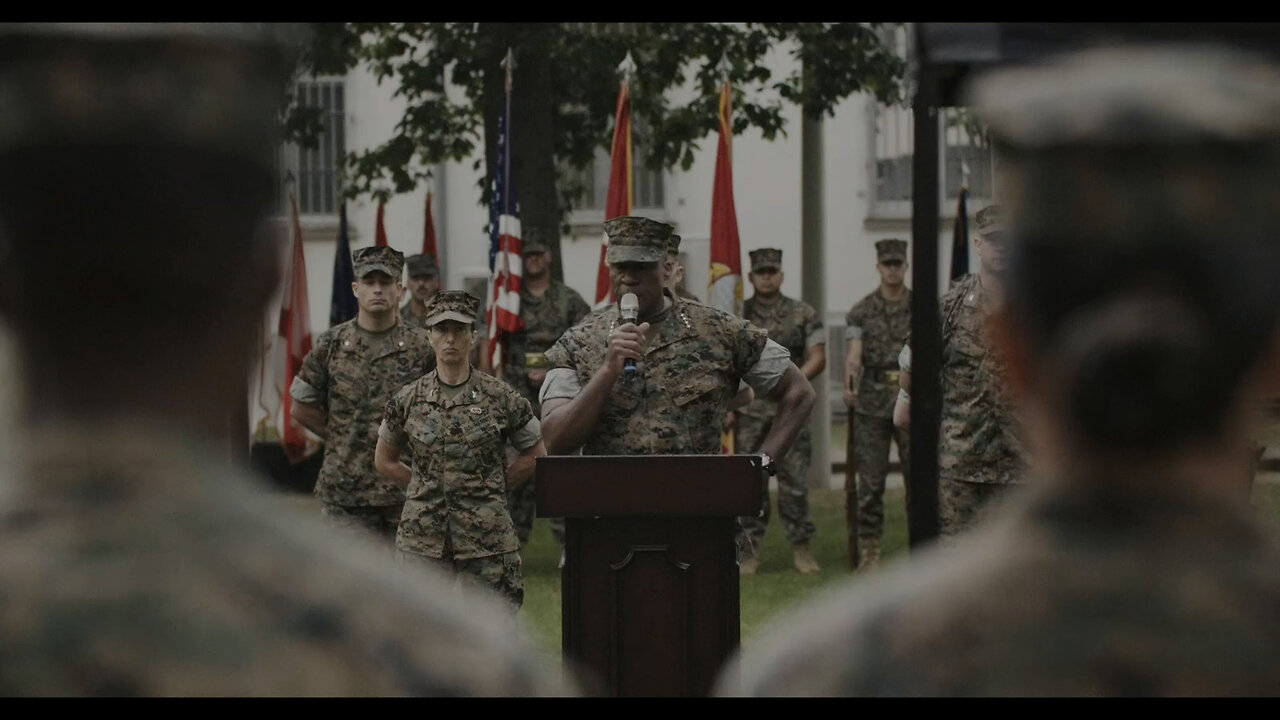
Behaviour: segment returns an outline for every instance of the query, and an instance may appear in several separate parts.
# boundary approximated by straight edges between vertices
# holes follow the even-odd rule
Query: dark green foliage
[[[503,88],[500,61],[508,46],[514,50],[518,74],[539,65],[549,77],[548,92],[521,98],[517,86],[513,125],[518,132],[524,118],[551,113],[550,135],[516,138],[517,154],[551,154],[554,168],[583,167],[591,161],[596,148],[610,145],[618,87],[617,68],[629,50],[637,66],[631,92],[636,145],[648,149],[638,160],[651,168],[690,167],[700,140],[716,130],[719,85],[726,71],[734,89],[734,133],[757,127],[767,140],[785,133],[784,103],[799,103],[813,117],[834,113],[835,104],[855,92],[867,92],[888,103],[900,99],[905,64],[884,41],[884,27],[853,23],[580,23],[545,25],[469,23],[415,23],[331,24],[314,25],[313,39],[303,56],[302,72],[340,75],[360,64],[396,87],[395,96],[407,105],[392,137],[380,146],[349,155],[344,173],[347,197],[380,196],[412,192],[438,162],[476,158],[476,167],[493,155],[496,121],[485,114],[501,107]],[[285,130],[291,138],[306,144],[317,135],[320,119],[314,112],[295,107],[286,119]],[[774,76],[767,62],[769,52],[784,52],[803,61],[810,71],[805,82],[799,67],[785,77]],[[561,187],[556,214],[561,217],[575,199],[579,188]],[[674,102],[669,96],[689,78],[696,92],[688,101]],[[488,172],[478,191],[481,204],[488,202]],[[445,78],[462,90],[445,93]]]

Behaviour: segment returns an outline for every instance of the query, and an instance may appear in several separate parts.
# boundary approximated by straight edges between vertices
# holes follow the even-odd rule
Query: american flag
[[[525,328],[520,313],[520,297],[522,281],[522,242],[516,190],[511,180],[510,118],[512,65],[510,50],[507,59],[506,99],[504,114],[499,117],[498,150],[490,211],[489,290],[489,306],[487,314],[489,359],[496,374],[501,368],[506,334],[521,331]]]

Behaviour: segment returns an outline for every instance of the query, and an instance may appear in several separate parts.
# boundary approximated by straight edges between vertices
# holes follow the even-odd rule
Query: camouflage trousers
[[[531,535],[536,513],[536,489],[534,479],[530,478],[527,482],[507,492],[507,504],[518,539],[522,548],[527,544]],[[564,547],[564,518],[551,518],[551,528],[553,536],[560,546]]]
[[[807,425],[802,427],[792,447],[785,457],[777,461],[778,511],[788,542],[793,545],[808,543],[816,533],[816,528],[810,517],[807,478],[811,457],[811,435]],[[756,555],[766,533],[771,509],[767,478],[764,478],[763,506],[758,517],[739,517],[737,542],[740,559]],[[735,446],[739,454],[750,454],[758,451],[771,426],[772,419],[757,418],[739,414],[735,434]]]
[[[462,586],[484,592],[497,593],[507,604],[513,613],[522,606],[524,595],[522,572],[522,563],[519,553],[515,551],[471,559],[435,558],[400,549],[398,553],[399,559],[406,564],[432,567],[455,577]]]
[[[906,475],[909,470],[909,431],[894,427],[892,419],[854,413],[853,440],[854,466],[857,477],[856,484],[858,525],[857,534],[860,539],[878,539],[883,535],[885,482],[889,471],[890,443],[896,441],[905,482]]]
[[[967,531],[973,527],[1002,504],[1010,492],[1021,484],[1003,483],[987,483],[969,482],[940,477],[938,487],[939,525],[939,536],[945,538],[955,536]]]
[[[331,527],[349,528],[372,533],[382,540],[394,546],[397,529],[403,509],[403,504],[384,506],[345,506],[323,503],[321,509],[322,516]]]

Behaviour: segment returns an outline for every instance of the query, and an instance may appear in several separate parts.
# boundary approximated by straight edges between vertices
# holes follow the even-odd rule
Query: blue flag
[[[344,202],[340,210],[340,225],[339,236],[335,253],[330,315],[330,327],[347,321],[355,317],[358,311],[358,305],[350,286],[355,280],[349,241],[346,211]]]

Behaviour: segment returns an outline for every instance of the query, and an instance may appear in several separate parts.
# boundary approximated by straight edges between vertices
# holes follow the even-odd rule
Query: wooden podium
[[[595,674],[605,693],[615,696],[708,696],[722,664],[740,643],[739,580],[734,539],[737,516],[758,514],[762,501],[761,465],[759,456],[568,456],[539,458],[536,463],[537,515],[566,518],[565,568],[562,572],[562,638],[564,658]]]

